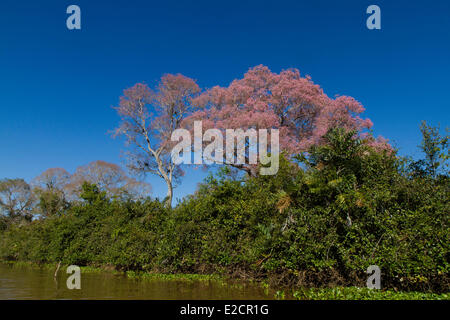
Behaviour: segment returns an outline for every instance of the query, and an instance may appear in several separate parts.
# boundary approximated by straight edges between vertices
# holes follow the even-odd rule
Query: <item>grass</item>
[[[127,277],[133,279],[140,279],[149,281],[154,280],[166,280],[171,281],[171,280],[194,281],[221,281],[221,282],[227,279],[219,275],[211,274],[204,275],[202,274],[183,274],[179,273],[175,274],[153,273],[144,272],[126,271]]]
[[[449,300],[449,293],[442,294],[415,292],[398,292],[391,290],[381,290],[353,287],[337,287],[333,288],[312,288],[293,291],[292,297],[299,300]]]

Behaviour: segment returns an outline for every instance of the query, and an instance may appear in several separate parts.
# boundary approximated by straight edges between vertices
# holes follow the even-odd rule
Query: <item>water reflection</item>
[[[54,271],[42,268],[20,267],[0,264],[0,299],[162,299],[167,300],[182,299],[271,299],[274,295],[266,292],[260,287],[247,284],[243,284],[239,286],[212,281],[192,281],[158,280],[145,281],[129,279],[123,275],[110,273],[81,273],[81,290],[68,290],[66,284],[67,275],[65,268],[61,267],[56,278],[54,276]]]

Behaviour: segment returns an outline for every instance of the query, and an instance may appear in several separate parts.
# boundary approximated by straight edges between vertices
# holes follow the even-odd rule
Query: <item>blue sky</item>
[[[98,159],[123,164],[123,141],[111,139],[107,132],[117,126],[119,120],[111,106],[116,105],[123,89],[143,81],[152,84],[164,73],[180,73],[198,80],[200,86],[226,85],[235,78],[240,77],[251,67],[262,63],[277,72],[287,68],[298,68],[303,75],[308,74],[331,96],[338,94],[352,95],[366,106],[365,116],[374,122],[374,132],[387,138],[405,154],[418,155],[416,147],[420,140],[419,124],[421,120],[444,127],[449,125],[450,59],[450,1],[373,0],[257,1],[202,1],[138,1],[134,0],[96,1],[73,0],[69,1],[32,1],[2,0],[0,6],[0,177],[31,179],[47,168],[63,167],[72,172],[79,166]],[[206,174],[200,170],[191,170],[174,193],[178,198],[195,190],[196,185]],[[80,5],[82,16],[82,30],[71,31],[66,28],[66,7],[72,4]],[[382,30],[366,29],[366,9],[371,3],[381,7]],[[155,197],[166,194],[164,183],[156,178],[149,178]]]

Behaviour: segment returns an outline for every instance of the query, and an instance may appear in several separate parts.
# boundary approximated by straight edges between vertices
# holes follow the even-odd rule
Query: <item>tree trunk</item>
[[[161,159],[159,156],[159,154],[155,154],[155,159],[158,165],[158,169],[161,176],[165,181],[167,185],[168,190],[165,202],[165,206],[169,208],[171,208],[172,204],[173,192],[172,177],[173,169],[172,167],[170,171],[166,171],[164,167]]]
[[[56,269],[54,274],[54,278],[56,278],[61,265],[61,261],[59,261],[59,262]]]
[[[231,164],[229,165],[240,170],[242,170],[246,172],[249,176],[250,177],[257,177],[258,175],[258,167],[254,166],[246,165],[238,164],[240,165],[233,164]]]
[[[166,207],[171,208],[172,204],[173,193],[173,189],[172,182],[170,180],[166,180],[167,188],[168,189],[166,199],[166,204],[165,202]]]

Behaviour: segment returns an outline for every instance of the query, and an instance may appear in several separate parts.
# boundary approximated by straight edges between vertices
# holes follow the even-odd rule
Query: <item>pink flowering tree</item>
[[[201,90],[194,80],[179,74],[175,75],[169,74],[163,76],[155,89],[150,89],[147,85],[139,83],[126,90],[120,100],[119,106],[115,108],[121,119],[120,125],[115,131],[115,136],[120,135],[124,136],[129,149],[128,153],[129,167],[134,171],[141,173],[149,173],[157,175],[165,181],[167,189],[166,205],[170,207],[172,202],[174,184],[183,174],[182,169],[171,160],[171,149],[175,143],[171,141],[172,133],[181,126],[183,120],[191,113],[193,108],[192,101]]]
[[[302,77],[297,69],[284,70],[278,74],[270,71],[267,67],[260,65],[249,70],[242,79],[236,79],[227,87],[216,86],[200,95],[194,102],[201,108],[186,120],[186,126],[192,125],[194,120],[202,120],[204,129],[217,128],[225,132],[226,129],[279,129],[279,140],[280,150],[289,156],[308,150],[311,146],[323,143],[325,134],[333,127],[341,127],[361,133],[372,126],[372,121],[359,117],[364,110],[360,102],[349,96],[328,97],[323,91],[320,86],[314,83],[309,76]],[[364,139],[379,148],[389,147],[384,140],[377,141],[366,134]],[[253,176],[257,172],[254,165],[240,164],[233,166],[244,170]]]

